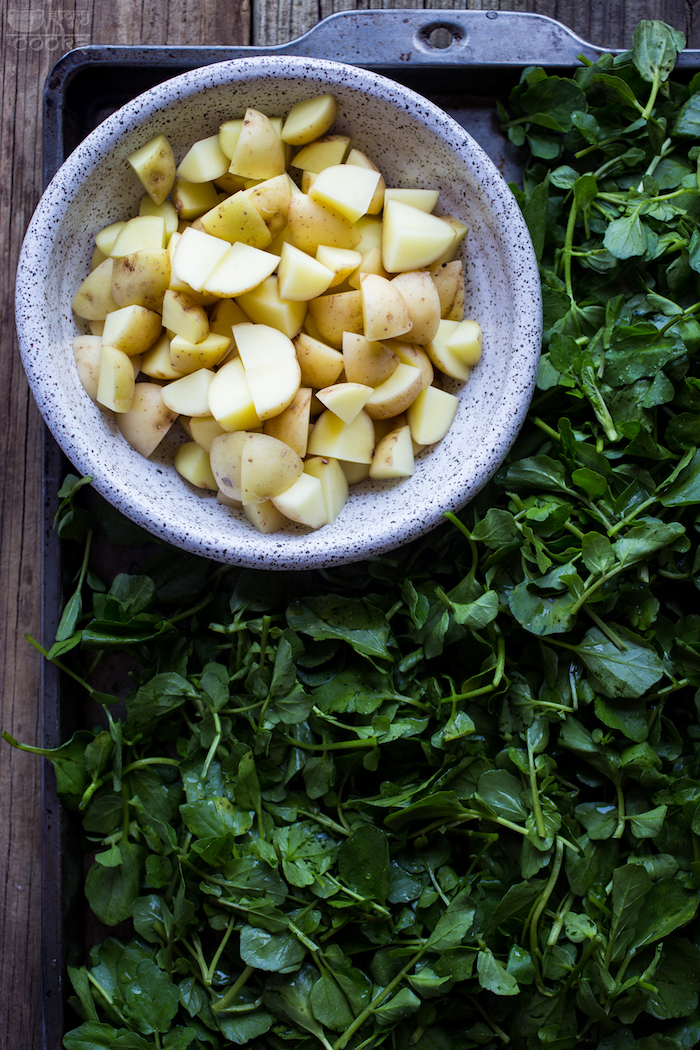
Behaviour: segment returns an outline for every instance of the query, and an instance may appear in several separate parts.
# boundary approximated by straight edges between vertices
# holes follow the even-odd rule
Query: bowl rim
[[[109,477],[93,476],[93,487],[105,498],[153,534],[183,549],[220,561],[243,566],[282,569],[308,569],[357,561],[381,554],[429,532],[444,520],[444,512],[458,510],[473,498],[500,467],[524,421],[535,386],[541,341],[542,305],[537,262],[525,221],[509,186],[484,150],[455,119],[426,97],[373,70],[336,61],[296,56],[258,55],[223,61],[190,70],[157,84],[112,113],[73,150],[49,182],[30,221],[21,249],[16,282],[16,322],[22,359],[31,390],[41,406],[42,377],[31,351],[32,340],[27,334],[26,325],[49,308],[42,299],[40,274],[46,269],[41,235],[48,221],[54,238],[60,227],[56,217],[65,215],[75,198],[80,179],[90,178],[119,141],[133,133],[133,120],[142,123],[193,95],[269,74],[294,81],[320,75],[322,89],[345,88],[383,96],[399,93],[402,108],[421,121],[429,120],[450,135],[450,149],[475,170],[488,172],[489,180],[480,179],[482,194],[509,234],[503,242],[505,260],[513,264],[512,254],[517,250],[521,294],[513,298],[513,331],[519,335],[518,390],[503,391],[492,418],[499,428],[491,438],[491,454],[472,479],[417,514],[398,523],[379,519],[374,532],[360,546],[338,547],[338,536],[331,538],[330,525],[316,531],[293,531],[264,535],[256,531],[219,542],[195,536],[177,523],[154,523],[148,516],[152,509],[147,494],[136,493],[125,506],[123,492]],[[73,436],[67,441],[60,427],[60,411],[41,408],[46,424],[67,456],[82,473],[91,473],[89,439]]]

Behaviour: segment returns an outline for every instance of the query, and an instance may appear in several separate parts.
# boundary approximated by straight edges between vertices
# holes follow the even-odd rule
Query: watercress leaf
[[[252,825],[252,818],[249,811],[237,806],[225,797],[212,798],[210,797],[181,805],[179,809],[184,822],[191,833],[203,839],[218,838],[230,834],[235,837],[244,834]]]
[[[574,168],[566,164],[558,167],[549,174],[549,178],[555,187],[566,190],[572,189],[579,176],[579,172]]]
[[[607,803],[585,802],[575,808],[575,815],[586,830],[589,837],[592,841],[603,840],[611,838],[617,829],[618,821],[617,807]]]
[[[537,259],[541,259],[545,241],[545,234],[547,215],[547,206],[549,187],[549,178],[547,175],[544,180],[536,186],[532,193],[521,203],[521,209],[528,227]]]
[[[637,940],[636,926],[642,911],[648,909],[648,896],[652,888],[652,881],[644,869],[636,865],[627,865],[614,870],[612,882],[612,921],[610,935],[611,952],[610,957],[612,961],[622,958],[631,945]]]
[[[608,488],[608,484],[603,476],[588,468],[584,467],[572,471],[571,478],[574,484],[584,490],[591,499],[596,500],[605,495]],[[611,422],[610,414],[602,398],[597,391],[595,392],[591,389],[590,393],[594,393],[595,401],[591,399],[596,414],[603,424],[603,417],[606,423]]]
[[[192,1044],[197,1037],[198,1033],[196,1028],[190,1026],[186,1027],[176,1026],[164,1035],[162,1043],[164,1050],[187,1050]]]
[[[486,771],[478,780],[478,794],[498,815],[516,823],[524,821],[527,816],[527,812],[520,798],[523,788],[522,782],[506,770],[496,769]]]
[[[641,19],[634,32],[632,43],[632,61],[643,79],[649,82],[663,82],[667,80],[675,65],[678,56],[687,44],[685,35],[660,21]]]
[[[510,465],[506,472],[502,483],[505,487],[512,488],[524,487],[528,488],[543,489],[547,491],[561,491],[570,493],[566,483],[566,474],[563,464],[545,455],[526,457]]]
[[[627,823],[633,836],[639,839],[654,838],[660,833],[667,811],[667,807],[662,805],[643,813],[627,815]]]
[[[583,111],[587,108],[585,96],[577,84],[570,80],[556,76],[546,76],[546,78],[531,85],[520,97],[520,104],[532,122],[558,131],[568,131],[572,126],[571,112],[576,111]]]
[[[383,903],[389,890],[389,848],[386,836],[382,830],[374,825],[366,824],[356,829],[341,845],[338,854],[338,868],[341,879],[352,890],[365,898],[374,898]]]
[[[664,523],[658,519],[647,518],[642,522],[634,526],[623,536],[612,544],[612,548],[617,559],[623,566],[630,566],[647,559],[653,554],[674,542],[681,536],[685,534],[685,527],[679,522]]]
[[[675,118],[671,131],[672,135],[676,137],[697,140],[700,135],[700,93],[696,91],[680,109]]]
[[[167,1032],[179,1006],[179,1001],[177,989],[166,972],[154,962],[145,958],[138,965],[125,990],[126,998],[130,1016],[144,1034]]]
[[[383,613],[377,607],[366,601],[335,596],[300,599],[292,603],[287,610],[287,618],[290,628],[318,639],[337,639],[346,641],[361,655],[391,661],[392,657],[387,648],[390,628]]]
[[[314,1016],[321,1024],[335,1032],[342,1032],[352,1023],[354,1016],[347,999],[345,995],[332,975],[324,971],[311,989],[309,1000]]]
[[[132,911],[135,929],[143,938],[151,943],[160,944],[166,944],[172,927],[172,915],[165,901],[155,893],[150,895],[138,898],[134,903]]]
[[[238,1045],[244,1045],[263,1035],[268,1032],[275,1022],[275,1018],[266,1009],[256,1009],[239,1014],[229,1015],[219,1014],[217,1019],[222,1033],[227,1040]]]
[[[115,866],[105,867],[99,864],[93,864],[86,875],[85,890],[90,906],[98,919],[106,925],[113,926],[131,917],[133,905],[139,893],[143,875],[144,857],[144,848],[123,838],[120,844],[121,863]]]
[[[381,1026],[391,1026],[413,1014],[421,1007],[421,999],[409,988],[403,987],[396,994],[382,1003],[374,1009],[373,1014],[376,1023]]]
[[[476,912],[476,905],[469,895],[469,890],[461,890],[452,900],[440,917],[426,945],[428,951],[440,954],[461,944],[464,938],[472,926]]]
[[[697,451],[690,462],[672,484],[662,490],[659,500],[663,507],[679,507],[688,506],[700,502],[700,451]]]
[[[515,944],[510,949],[506,966],[506,971],[510,975],[517,981],[518,985],[527,985],[535,982],[537,975],[536,970],[530,954],[527,950],[519,945]]]
[[[560,321],[567,314],[571,307],[571,299],[564,289],[544,285],[542,290],[543,310],[543,327],[545,332],[548,332],[556,322]]]
[[[639,211],[635,210],[632,214],[614,220],[609,223],[603,241],[604,248],[613,256],[618,259],[623,260],[644,255],[647,248],[647,228],[640,218]]]
[[[284,974],[291,973],[299,969],[307,953],[305,945],[290,931],[271,933],[264,929],[245,924],[240,931],[240,956],[247,965],[266,971],[274,971]]]
[[[68,1050],[110,1050],[118,1033],[117,1029],[108,1024],[90,1020],[63,1036],[63,1046]]]
[[[573,111],[571,115],[572,124],[589,144],[594,144],[599,141],[600,133],[600,126],[596,118],[592,113],[581,111]]]
[[[455,620],[458,624],[465,625],[472,630],[479,630],[493,621],[498,613],[498,597],[495,591],[489,590],[474,601],[466,604],[452,604],[451,610]]]
[[[338,855],[338,846],[322,827],[311,822],[300,821],[290,826],[274,829],[273,841],[282,857],[282,864],[285,877],[292,885],[301,887],[313,884],[318,877],[330,869]]]
[[[614,700],[608,700],[598,695],[595,700],[595,714],[602,724],[611,728],[618,730],[631,740],[639,743],[647,739],[648,733],[647,710],[643,701],[619,697]]]
[[[385,676],[376,672],[360,672],[354,668],[349,668],[334,675],[332,679],[314,691],[314,703],[326,714],[342,713],[368,715],[380,708],[384,700],[393,698],[395,692],[389,688],[390,683]]]
[[[121,851],[117,845],[113,843],[107,851],[95,854],[95,863],[96,863],[108,868],[120,866],[122,863],[122,856]]]
[[[586,533],[582,540],[582,559],[588,571],[602,575],[612,568],[615,563],[615,553],[609,539],[600,533]]]
[[[94,734],[83,729],[75,732],[68,742],[54,749],[48,749],[21,744],[4,730],[2,734],[3,739],[14,747],[27,752],[40,755],[49,760],[54,767],[58,794],[70,809],[76,809],[90,780],[86,766],[85,750],[94,740]]]
[[[595,82],[608,89],[608,93],[618,97],[622,101],[630,105],[634,106],[638,104],[636,95],[634,91],[628,83],[620,77],[607,73],[596,73],[593,78]]]
[[[490,949],[482,949],[477,955],[477,971],[479,983],[481,987],[497,995],[506,996],[517,995],[520,990],[515,976],[507,971],[505,966],[495,957]]]
[[[647,891],[630,940],[632,946],[637,950],[655,942],[664,940],[674,931],[692,921],[697,913],[699,904],[697,890],[685,888],[680,880],[673,878],[663,878],[653,883],[643,868],[646,879]],[[638,865],[627,865],[626,868],[634,868]],[[620,957],[616,951],[616,958]]]
[[[573,609],[576,597],[568,592],[542,595],[538,590],[536,582],[527,579],[513,587],[508,596],[508,604],[511,612],[517,621],[530,633],[541,636],[568,632],[571,628],[575,614]]]
[[[621,649],[596,627],[588,630],[581,643],[573,648],[597,682],[598,689],[607,697],[640,697],[662,678],[664,671],[663,663],[654,650],[646,646],[630,641]]]
[[[67,970],[69,978],[78,998],[84,1019],[92,1021],[99,1022],[99,1018],[96,1008],[86,967],[68,966]]]
[[[213,710],[218,711],[228,703],[230,697],[229,688],[229,676],[225,667],[217,663],[210,663],[205,666],[200,680],[200,684],[203,691],[211,700]]]
[[[543,883],[536,878],[528,881],[517,883],[506,890],[489,920],[487,928],[487,932],[493,929],[510,927],[509,919],[515,919],[521,922],[521,916],[527,915],[535,899],[543,888]]]
[[[126,702],[127,715],[125,725],[125,733],[131,737],[139,733],[145,735],[150,734],[160,720],[197,695],[196,689],[180,674],[173,672],[159,673],[127,697]]]
[[[698,988],[700,984],[700,951],[689,939],[681,937],[673,937],[664,947],[659,965],[653,979],[653,989],[649,996],[646,1011],[658,1019],[669,1019],[689,1016],[698,1007]]]
[[[300,1028],[310,1033],[323,1041],[323,1028],[314,1016],[310,1001],[311,991],[317,980],[318,970],[307,965],[292,977],[278,977],[273,975],[266,981],[263,998],[266,1006],[276,1016],[281,1016]]]

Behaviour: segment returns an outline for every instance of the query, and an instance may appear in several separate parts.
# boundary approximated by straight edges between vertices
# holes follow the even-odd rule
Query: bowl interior
[[[409,541],[439,523],[444,511],[464,505],[499,467],[521,424],[534,386],[540,338],[540,297],[536,263],[525,224],[505,182],[481,149],[458,124],[427,100],[381,76],[357,68],[318,60],[275,57],[243,59],[188,72],[134,100],[94,131],[67,160],[44,194],[27,233],[17,277],[17,324],[24,364],[35,398],[58,443],[81,473],[92,475],[95,488],[124,513],[155,534],[185,549],[220,561],[267,568],[304,568],[357,560]],[[283,115],[296,100],[330,90],[339,100],[335,130],[351,135],[353,144],[373,158],[391,186],[440,188],[439,213],[457,215],[469,228],[463,251],[466,277],[466,315],[480,321],[484,336],[484,354],[467,383],[448,387],[461,398],[457,417],[445,440],[421,453],[414,477],[398,482],[365,482],[355,488],[337,522],[314,532],[292,524],[282,532],[263,537],[241,514],[194,490],[171,467],[175,437],[168,437],[148,461],[127,446],[110,415],[91,402],[78,379],[70,344],[80,329],[69,304],[88,271],[94,233],[107,224],[137,214],[142,188],[126,162],[128,155],[158,132],[167,135],[179,161],[194,140],[216,133],[222,121],[241,116],[249,105],[272,115]]]

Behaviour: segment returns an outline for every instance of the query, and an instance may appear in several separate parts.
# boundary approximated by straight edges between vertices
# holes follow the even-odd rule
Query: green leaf
[[[309,1000],[315,1017],[320,1023],[332,1031],[341,1032],[351,1024],[354,1018],[347,999],[345,995],[331,974],[322,971],[319,979],[311,989]]]
[[[650,555],[655,553],[674,542],[681,536],[685,534],[685,527],[679,522],[672,522],[666,523],[657,519],[647,518],[630,529],[619,539],[615,541],[612,548],[618,560],[622,565],[629,566],[648,559]]]
[[[676,878],[663,878],[653,883],[645,871],[648,889],[631,938],[631,944],[638,950],[657,941],[663,941],[675,930],[691,922],[696,916],[700,902],[696,889],[688,890]],[[627,865],[629,869],[637,865]]]
[[[351,836],[342,843],[338,855],[338,868],[341,879],[351,889],[365,898],[373,898],[384,903],[389,887],[389,848],[386,836],[382,830],[373,825],[365,824],[356,829]]]
[[[68,742],[54,749],[48,749],[22,744],[4,730],[2,734],[3,739],[16,748],[34,754],[42,755],[51,762],[55,770],[57,792],[70,809],[76,809],[90,781],[86,766],[85,753],[87,748],[95,739],[93,734],[85,730],[78,730]]]
[[[698,1005],[698,989],[700,985],[700,952],[687,938],[673,937],[664,947],[659,965],[653,978],[653,988],[646,1007],[647,1012],[656,1018],[664,1020],[690,1016]]]
[[[572,80],[554,76],[547,76],[546,78],[534,84],[520,96],[519,102],[531,122],[556,131],[568,131],[572,126],[571,112],[586,109],[586,100],[582,91]]]
[[[545,241],[548,192],[548,175],[544,180],[536,186],[532,193],[521,203],[521,209],[527,225],[533,244],[534,251],[538,261],[541,259]]]
[[[172,671],[154,675],[151,680],[127,697],[126,703],[127,713],[125,731],[128,736],[138,734],[147,735],[151,733],[159,721],[197,695],[196,689],[182,676]]]
[[[98,1022],[99,1019],[92,994],[86,967],[80,967],[68,966],[67,971],[72,985],[78,997],[82,1011],[83,1016],[88,1020]]]
[[[629,814],[627,817],[627,822],[633,836],[638,839],[653,838],[659,835],[665,819],[667,811],[667,806],[659,806],[643,813],[637,814]]]
[[[621,650],[597,628],[591,628],[586,634],[582,642],[574,649],[596,681],[599,689],[607,697],[640,697],[662,678],[664,671],[663,663],[653,649],[630,641]]]
[[[301,821],[290,826],[276,829],[273,835],[273,841],[282,857],[283,872],[286,878],[292,885],[300,887],[313,884],[318,877],[330,869],[338,855],[338,847],[321,826],[308,822]]]
[[[611,956],[612,961],[622,958],[631,945],[637,941],[637,923],[643,908],[645,912],[648,905],[647,899],[652,886],[651,879],[643,868],[636,865],[627,865],[615,870],[613,875],[612,886],[612,900],[613,912],[610,938],[613,949]]]
[[[556,594],[538,594],[537,586],[542,581],[532,581],[526,579],[513,588],[508,597],[508,602],[511,612],[515,618],[526,630],[535,635],[542,636],[565,633],[571,629],[574,616],[573,607],[577,598],[568,592]]]
[[[682,507],[700,503],[700,451],[697,451],[688,465],[679,475],[676,481],[663,490],[658,501],[665,507]]]
[[[385,617],[379,609],[365,601],[334,596],[321,598],[306,598],[293,602],[287,612],[288,623],[294,630],[317,639],[336,639],[346,641],[360,654],[373,658],[392,660],[387,645],[390,629]]]
[[[85,882],[85,891],[90,907],[100,921],[106,925],[113,926],[131,917],[133,905],[139,894],[142,878],[144,859],[144,849],[123,838],[120,844],[121,864],[107,867],[95,863],[88,871]]]
[[[455,620],[458,624],[465,625],[472,630],[479,630],[486,626],[494,620],[498,613],[498,597],[495,591],[489,590],[474,601],[466,604],[452,604],[452,612]]]
[[[516,488],[520,487],[542,489],[549,491],[558,491],[569,492],[566,482],[565,466],[548,456],[540,456],[526,457],[510,465],[503,480],[504,486],[508,488]]]
[[[497,995],[506,996],[517,995],[520,990],[515,976],[507,971],[504,965],[495,957],[490,949],[484,949],[478,952],[477,961],[477,971],[479,983],[482,988]]]
[[[637,102],[637,97],[629,84],[620,77],[605,73],[595,73],[593,77],[594,82],[602,85],[608,88],[609,92],[615,95],[622,101],[634,107]]]
[[[643,79],[649,82],[659,81],[663,82],[667,80],[674,68],[679,54],[686,47],[686,38],[684,34],[661,22],[642,19],[634,31],[632,43],[632,61]]]
[[[130,1015],[145,1034],[155,1032],[164,1033],[168,1031],[180,1005],[177,989],[166,972],[150,960],[142,960],[126,987],[125,993]]]
[[[378,1025],[383,1026],[393,1025],[415,1013],[421,1007],[421,999],[409,988],[403,987],[395,995],[382,1003],[374,1009],[373,1015]]]
[[[237,1045],[244,1045],[267,1033],[275,1022],[275,1018],[266,1009],[254,1009],[241,1014],[227,1015],[219,1014],[217,1019],[222,1032],[226,1039]],[[164,1049],[166,1045],[164,1040]]]
[[[616,258],[622,260],[642,256],[647,249],[647,229],[640,219],[639,212],[635,211],[630,215],[615,219],[609,223],[603,241],[604,248]]]
[[[616,830],[618,822],[618,812],[616,806],[606,803],[585,802],[575,808],[575,816],[581,822],[592,841],[610,839]]]
[[[506,770],[495,769],[486,771],[479,779],[477,788],[479,795],[496,814],[515,823],[522,822],[527,818],[527,812],[520,798],[524,790],[522,782]]]
[[[452,900],[440,917],[434,930],[427,942],[427,950],[439,954],[460,945],[472,925],[476,910],[475,904],[470,897],[468,890],[461,890]]]
[[[681,108],[676,116],[675,120],[672,127],[672,134],[676,137],[692,139],[697,140],[700,135],[700,93],[695,92]]]
[[[66,1050],[111,1050],[114,1040],[118,1033],[116,1029],[110,1025],[91,1020],[86,1022],[72,1031],[65,1034],[63,1038],[63,1045]]]
[[[299,969],[307,953],[307,947],[291,932],[271,933],[264,929],[244,924],[240,933],[240,954],[245,964],[265,971],[276,971],[283,974],[291,973]]]
[[[310,995],[318,975],[316,969],[307,966],[292,977],[285,978],[273,976],[266,981],[263,996],[266,1007],[276,1016],[281,1016],[300,1028],[323,1040],[323,1029],[314,1016],[310,999]]]
[[[599,533],[586,533],[582,541],[582,558],[586,567],[590,572],[602,575],[609,571],[615,563],[615,553],[612,545],[607,537]]]

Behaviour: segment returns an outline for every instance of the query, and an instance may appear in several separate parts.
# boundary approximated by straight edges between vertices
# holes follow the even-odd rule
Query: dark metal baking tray
[[[334,14],[291,43],[272,47],[130,47],[91,45],[66,53],[49,73],[45,86],[43,140],[44,179],[46,184],[69,153],[104,118],[134,96],[164,80],[197,66],[255,55],[296,55],[348,62],[378,71],[432,99],[465,126],[487,151],[508,180],[518,178],[518,156],[500,131],[494,103],[505,98],[525,67],[536,64],[569,75],[580,54],[594,61],[609,49],[586,43],[558,22],[543,16],[517,12],[431,10],[372,11]],[[84,938],[85,906],[81,903],[82,857],[79,848],[79,829],[58,802],[52,768],[45,762],[42,783],[43,822],[42,895],[43,911],[43,1050],[60,1050],[64,1028],[65,966],[71,952],[79,951]],[[43,494],[43,604],[42,639],[49,646],[54,638],[62,600],[61,548],[53,530],[59,484],[67,465],[51,436],[45,430]],[[55,667],[45,663],[42,696],[43,746],[55,747],[73,732],[78,716],[74,697],[62,703],[62,681]],[[678,64],[691,74],[700,69],[700,50],[682,54]]]

